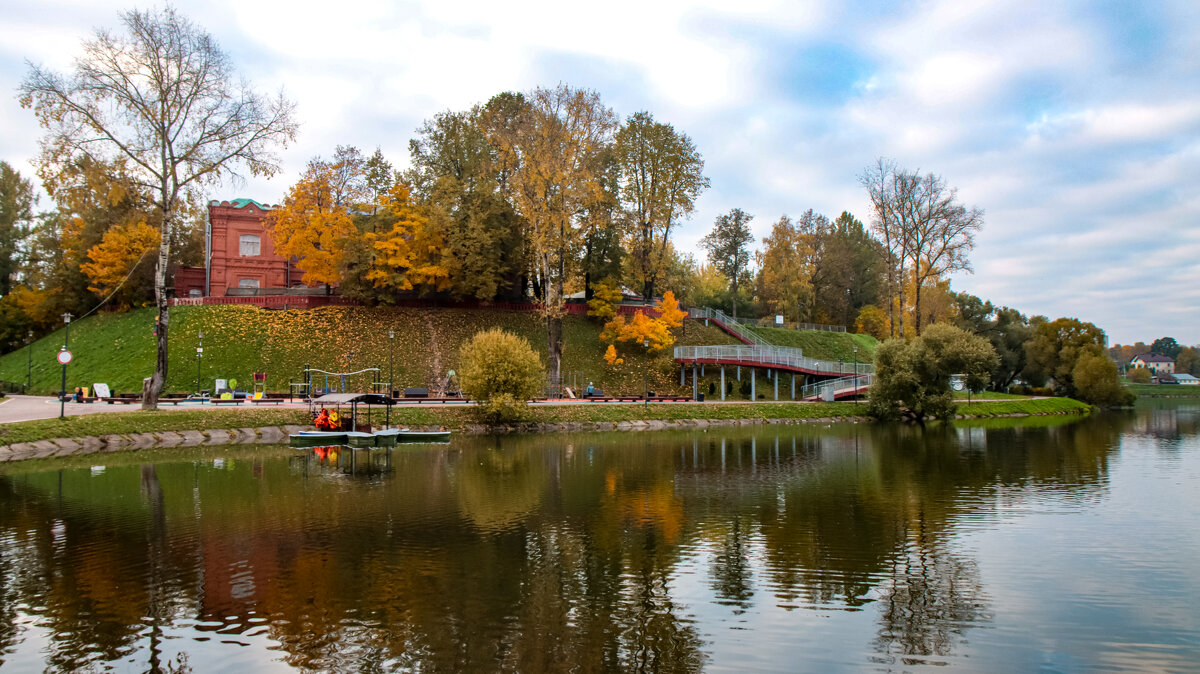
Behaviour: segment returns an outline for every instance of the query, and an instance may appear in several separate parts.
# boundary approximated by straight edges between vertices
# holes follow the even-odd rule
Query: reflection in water
[[[450,446],[379,451],[218,448],[189,454],[106,456],[103,471],[81,465],[46,471],[43,464],[0,476],[0,668],[72,670],[125,662],[135,669],[164,669],[185,652],[196,669],[251,669],[272,661],[303,669],[386,671],[411,668],[528,671],[589,670],[690,671],[758,664],[793,671],[802,660],[847,668],[944,663],[989,652],[967,637],[999,621],[997,602],[1010,588],[990,585],[980,554],[964,541],[1000,529],[1017,514],[1057,507],[1080,513],[1103,503],[1113,488],[1111,466],[1123,438],[1147,434],[1196,449],[1196,410],[1181,406],[1066,425],[970,427],[852,426],[725,429],[717,432],[460,439]],[[815,625],[808,616],[826,616],[828,626]]]

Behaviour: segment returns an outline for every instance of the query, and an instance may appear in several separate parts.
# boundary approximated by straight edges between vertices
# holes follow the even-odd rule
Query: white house
[[[1130,362],[1130,368],[1145,368],[1156,374],[1173,374],[1175,371],[1175,361],[1170,357],[1152,353],[1136,355]]]

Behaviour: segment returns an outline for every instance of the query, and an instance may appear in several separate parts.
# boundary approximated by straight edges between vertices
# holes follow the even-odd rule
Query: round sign
[[[66,365],[72,361],[73,357],[72,353],[65,349],[59,351],[56,356],[57,361],[62,365]]]

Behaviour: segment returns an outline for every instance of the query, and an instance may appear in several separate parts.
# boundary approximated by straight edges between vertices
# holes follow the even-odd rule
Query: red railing
[[[359,300],[338,296],[314,296],[302,295],[288,296],[272,295],[267,296],[210,297],[192,298],[175,298],[171,300],[172,306],[248,305],[271,309],[310,309],[326,306],[352,306],[363,305]],[[484,302],[475,300],[457,301],[444,301],[417,299],[400,299],[392,306],[417,308],[495,309],[499,310],[532,312],[540,310],[541,305],[536,303],[495,302]],[[656,316],[660,311],[654,306],[621,304],[616,307],[618,314],[629,316],[642,311]],[[563,306],[566,313],[574,315],[586,315],[589,309],[586,304],[570,303]]]

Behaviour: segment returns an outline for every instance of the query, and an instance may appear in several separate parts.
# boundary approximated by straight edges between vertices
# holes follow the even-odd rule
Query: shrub
[[[1141,384],[1150,384],[1152,377],[1151,372],[1146,368],[1142,368],[1138,367],[1129,371],[1127,376],[1130,382]]]
[[[503,422],[514,421],[524,417],[527,401],[540,393],[544,382],[544,372],[540,358],[525,339],[497,328],[478,333],[461,347],[459,377],[463,393],[479,404],[483,418],[489,422]]]
[[[1079,357],[1073,373],[1073,378],[1077,396],[1083,401],[1093,405],[1102,406],[1126,405],[1132,403],[1133,395],[1124,389],[1119,380],[1116,364],[1105,355],[1086,353]]]

